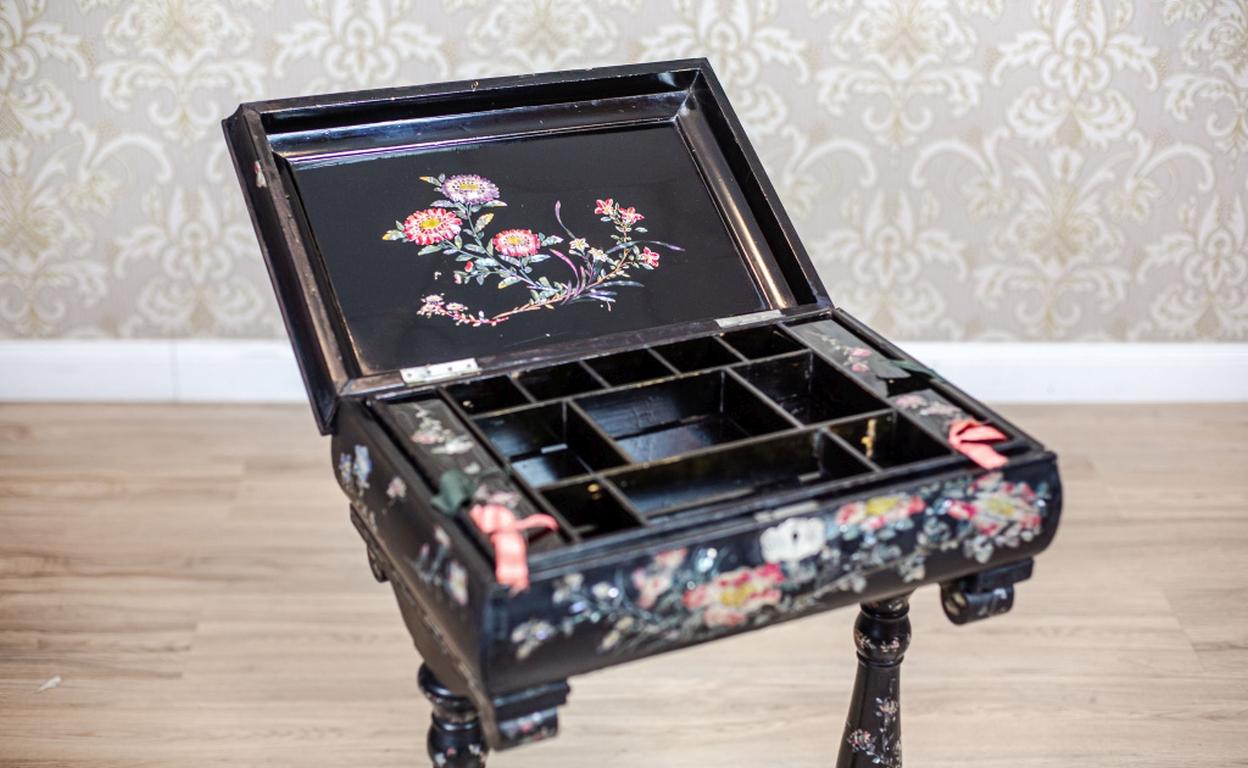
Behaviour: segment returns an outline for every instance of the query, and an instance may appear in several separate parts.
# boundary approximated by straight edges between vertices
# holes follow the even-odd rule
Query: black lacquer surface
[[[747,313],[766,307],[674,122],[658,125],[494,142],[476,145],[295,161],[293,174],[320,254],[366,375],[411,365],[415,354],[427,362],[495,354],[516,348],[596,338],[611,333]],[[442,317],[417,316],[424,297],[435,293],[493,316],[525,302],[530,296],[521,284],[496,290],[497,280],[456,284],[451,274],[462,265],[443,253],[420,255],[420,245],[381,239],[385,230],[444,196],[421,176],[477,174],[495,183],[506,206],[488,209],[494,215],[484,232],[485,240],[505,229],[522,228],[564,239],[553,247],[565,253],[575,236],[604,249],[612,246],[613,227],[594,212],[598,200],[611,199],[644,215],[645,232],[636,236],[659,254],[660,266],[653,271],[631,270],[632,285],[618,287],[614,305],[586,302],[521,314],[498,326],[461,325]],[[534,267],[532,278],[573,279],[568,265],[553,257]]]

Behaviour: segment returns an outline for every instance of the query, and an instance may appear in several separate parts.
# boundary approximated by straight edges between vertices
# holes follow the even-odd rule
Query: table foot
[[[900,665],[911,638],[911,629],[908,617],[908,595],[875,602],[863,603],[854,630],[858,661],[858,669],[845,730],[839,751],[837,768],[902,768],[902,753],[900,739]]]
[[[427,750],[435,768],[484,768],[487,753],[477,712],[468,698],[456,694],[441,683],[427,666],[422,664],[418,677],[420,689],[433,706],[432,719],[427,741]]]

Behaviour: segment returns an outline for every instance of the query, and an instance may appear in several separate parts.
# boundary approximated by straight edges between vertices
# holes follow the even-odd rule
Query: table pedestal
[[[863,603],[854,630],[854,639],[857,650],[858,668],[848,716],[838,755],[837,768],[902,768],[902,753],[900,739],[900,665],[911,638],[908,595],[875,602]]]

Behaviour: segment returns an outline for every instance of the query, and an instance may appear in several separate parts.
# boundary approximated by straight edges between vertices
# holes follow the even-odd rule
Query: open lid
[[[690,60],[243,104],[223,125],[321,431],[330,432],[338,398],[694,335],[711,329],[826,308],[829,299],[706,60]]]

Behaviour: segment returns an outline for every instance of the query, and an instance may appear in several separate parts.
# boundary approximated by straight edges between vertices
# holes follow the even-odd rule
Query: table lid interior
[[[696,60],[243,105],[225,127],[320,427],[329,432],[338,397],[428,380],[687,336],[720,325],[826,308],[828,298],[708,65]]]

